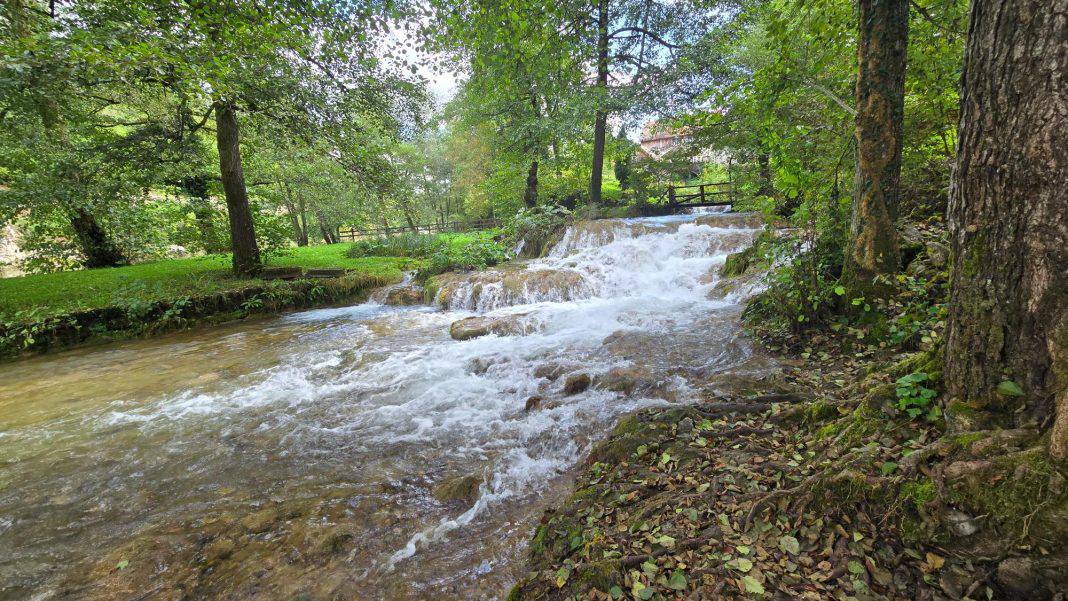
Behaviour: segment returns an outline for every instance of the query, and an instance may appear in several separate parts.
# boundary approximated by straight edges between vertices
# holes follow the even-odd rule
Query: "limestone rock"
[[[479,496],[479,488],[483,481],[483,477],[476,475],[468,475],[444,481],[435,488],[434,493],[434,497],[439,501],[443,503],[456,502],[461,502],[467,506],[472,506],[477,500]]]
[[[564,388],[564,395],[574,395],[585,391],[590,387],[592,380],[589,374],[583,373],[569,376],[565,379]]]
[[[463,341],[490,334],[494,334],[507,336],[528,334],[535,330],[534,325],[522,319],[528,315],[524,313],[504,316],[475,316],[462,319],[455,322],[450,326],[450,334],[453,339]]]
[[[415,285],[404,285],[394,287],[389,289],[382,300],[383,304],[394,306],[409,306],[422,304],[424,299],[424,290],[421,286]]]

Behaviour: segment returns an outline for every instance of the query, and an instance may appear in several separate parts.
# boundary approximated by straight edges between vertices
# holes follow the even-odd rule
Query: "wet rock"
[[[277,509],[273,508],[266,508],[248,515],[240,521],[242,526],[249,534],[256,534],[264,532],[270,529],[272,525],[279,517]]]
[[[561,375],[577,366],[577,365],[566,364],[558,362],[549,362],[540,365],[534,369],[533,376],[537,378],[543,378],[552,381],[557,380]]]
[[[523,320],[528,314],[519,314],[503,316],[475,316],[462,319],[455,322],[450,326],[450,335],[453,339],[461,341],[491,334],[507,336],[528,334],[535,330],[532,324]]]
[[[215,563],[226,559],[232,555],[236,547],[233,540],[226,538],[217,538],[204,549],[204,558],[207,563]]]
[[[947,528],[954,536],[961,537],[969,536],[975,533],[979,530],[979,525],[975,518],[957,510],[950,510],[945,513],[944,518]]]
[[[564,395],[571,395],[578,394],[585,391],[590,387],[592,380],[589,374],[582,373],[570,376],[565,379],[564,388]]]
[[[640,368],[633,367],[616,367],[603,374],[598,375],[596,379],[596,385],[600,388],[628,395],[632,394],[636,389],[647,387],[651,382],[648,372]]]
[[[526,401],[524,411],[529,412],[535,410],[539,408],[542,402],[542,397],[535,395],[530,397]]]
[[[483,477],[476,475],[469,475],[447,480],[437,486],[434,491],[434,497],[439,501],[443,503],[460,502],[467,506],[472,506],[477,500],[479,496],[479,489],[483,481]]]
[[[382,300],[383,304],[394,306],[409,306],[422,304],[424,299],[424,290],[421,286],[415,285],[404,285],[390,288]]]

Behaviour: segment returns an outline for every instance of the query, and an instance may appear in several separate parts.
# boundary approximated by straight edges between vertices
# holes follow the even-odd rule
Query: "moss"
[[[604,560],[585,564],[577,573],[574,579],[580,590],[577,592],[586,592],[592,589],[597,589],[605,593],[613,586],[619,565],[618,562],[610,560]]]
[[[972,432],[964,434],[956,436],[951,439],[952,444],[957,447],[964,448],[968,447],[973,443],[983,438],[987,435],[982,432]]]
[[[904,483],[900,488],[898,496],[901,501],[912,503],[917,510],[922,511],[928,503],[934,501],[937,497],[937,490],[934,482],[927,478],[923,479]]]
[[[507,595],[505,599],[507,601],[518,601],[523,598],[523,589],[527,582],[525,579],[516,583],[510,590]]]
[[[535,554],[545,551],[545,542],[548,532],[547,526],[543,524],[536,527],[535,534],[531,542],[531,549]]]
[[[1068,487],[1064,486],[1064,479],[1052,465],[1044,443],[1030,449],[993,458],[983,469],[972,477],[959,478],[947,484],[947,501],[974,515],[985,515],[987,523],[1013,536],[1034,535],[1055,540],[1068,536]]]

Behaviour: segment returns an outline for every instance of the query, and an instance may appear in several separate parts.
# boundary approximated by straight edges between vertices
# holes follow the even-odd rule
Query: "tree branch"
[[[606,36],[610,39],[621,33],[629,31],[632,32],[641,33],[651,38],[658,43],[668,48],[675,49],[681,47],[668,41],[658,35],[642,27],[632,26],[627,27],[622,27],[611,33]]]

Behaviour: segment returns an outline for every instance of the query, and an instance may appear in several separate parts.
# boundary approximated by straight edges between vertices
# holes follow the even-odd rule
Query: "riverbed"
[[[621,416],[644,406],[690,402],[737,379],[757,378],[773,369],[738,328],[741,304],[757,283],[726,285],[717,274],[727,255],[747,246],[758,231],[759,219],[743,213],[577,222],[544,258],[452,278],[433,306],[397,307],[366,303],[60,353],[0,366],[0,599],[350,598],[366,599],[497,598],[521,575],[524,546],[541,513],[568,490],[571,471]],[[450,324],[475,314],[522,322],[516,329],[457,342],[449,335]]]

